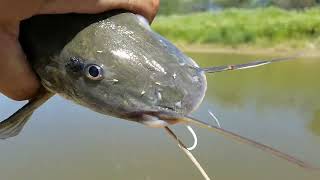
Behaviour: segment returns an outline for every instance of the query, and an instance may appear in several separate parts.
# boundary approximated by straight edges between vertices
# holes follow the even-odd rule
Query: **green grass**
[[[264,47],[268,47],[283,44],[288,46],[297,48],[311,46],[320,46],[320,8],[314,8],[301,11],[288,11],[277,8],[271,7],[270,8],[258,9],[230,9],[216,13],[199,13],[187,15],[183,15],[161,16],[157,18],[153,25],[154,30],[158,32],[167,38],[175,42],[190,44],[212,44],[232,46],[245,45],[255,45]]]

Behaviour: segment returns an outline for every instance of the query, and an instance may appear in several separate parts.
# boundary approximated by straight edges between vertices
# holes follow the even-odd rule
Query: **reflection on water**
[[[316,135],[320,136],[320,110],[318,110],[314,112],[313,120],[311,122],[309,126],[309,127],[313,133],[314,132]]]
[[[280,63],[254,69],[221,73],[213,76],[208,75],[208,79],[209,89],[207,94],[207,98],[211,98],[217,101],[227,107],[243,107],[248,105],[248,101],[254,101],[256,108],[262,110],[269,106],[273,106],[273,108],[286,108],[293,109],[302,114],[310,113],[312,116],[316,115],[318,109],[320,109],[320,99],[319,95],[320,89],[320,83],[317,83],[317,77],[320,77],[320,73],[317,68],[320,64],[320,59],[300,59],[293,61]],[[215,56],[215,63],[224,64],[226,59],[233,59],[227,62],[236,63],[255,59],[259,59],[259,57],[249,56],[239,56],[235,57],[232,55],[223,55],[216,60],[217,56]],[[200,61],[201,66],[209,66],[213,63],[209,61]],[[200,59],[210,59],[211,55],[202,54]],[[310,129],[318,129],[314,127]]]
[[[73,104],[59,97],[54,97],[37,111],[19,136],[5,141],[0,141],[0,180],[40,180],[73,179],[82,180],[93,179],[97,180],[104,179],[182,179],[186,180],[203,179],[194,167],[162,130],[146,128],[138,124],[100,115]],[[205,100],[199,109],[193,115],[200,119],[210,120],[208,109],[214,112],[219,118],[223,127],[274,147],[320,167],[320,98],[318,94],[320,87],[318,82],[320,59],[301,59],[296,61],[278,63],[254,69],[220,73],[208,75],[208,91]],[[204,129],[196,128],[199,138],[199,146],[194,153],[199,159],[203,166],[214,179],[225,180],[233,179],[260,180],[266,179],[315,180],[319,178],[319,173],[306,171],[268,154],[225,138]],[[247,56],[228,54],[190,54],[202,67],[209,66],[243,62],[261,58],[261,56]],[[10,101],[4,97],[0,97],[0,119],[3,119],[23,104]],[[192,139],[184,128],[177,126],[176,131],[188,144]]]

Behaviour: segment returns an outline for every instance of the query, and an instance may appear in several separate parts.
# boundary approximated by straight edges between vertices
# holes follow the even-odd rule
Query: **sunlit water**
[[[103,180],[110,179],[151,180],[176,179],[193,180],[202,178],[194,166],[178,148],[174,141],[169,138],[162,129],[150,129],[138,124],[97,114],[56,96],[36,111],[20,135],[11,139],[0,142],[0,180],[7,180]],[[320,168],[320,70],[320,59],[304,59],[288,62],[278,63],[254,69],[213,74],[207,76],[209,86],[205,100],[199,109],[193,115],[200,119],[213,122],[208,113],[210,109],[220,120],[222,127],[245,136],[274,147],[310,163]],[[193,152],[211,177],[218,180],[285,180],[319,180],[320,173],[302,169],[285,161],[247,145],[243,145],[205,129],[195,128],[199,138],[199,147]],[[225,54],[190,54],[202,67],[250,61],[262,57]],[[0,96],[0,119],[4,119],[23,104],[14,102]],[[186,143],[192,143],[192,138],[183,126],[178,126],[174,128]]]

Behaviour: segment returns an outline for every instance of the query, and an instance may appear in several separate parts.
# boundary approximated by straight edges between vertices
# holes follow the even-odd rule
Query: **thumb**
[[[19,23],[9,23],[0,25],[0,92],[12,99],[17,100],[25,100],[34,97],[38,90],[40,84],[35,74],[28,63],[20,45],[18,39],[19,27]]]

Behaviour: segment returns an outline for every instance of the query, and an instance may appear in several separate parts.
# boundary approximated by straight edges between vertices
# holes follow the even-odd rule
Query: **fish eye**
[[[85,74],[88,79],[93,80],[99,80],[103,79],[103,68],[101,66],[94,64],[89,64],[91,65],[87,65],[85,69]]]

